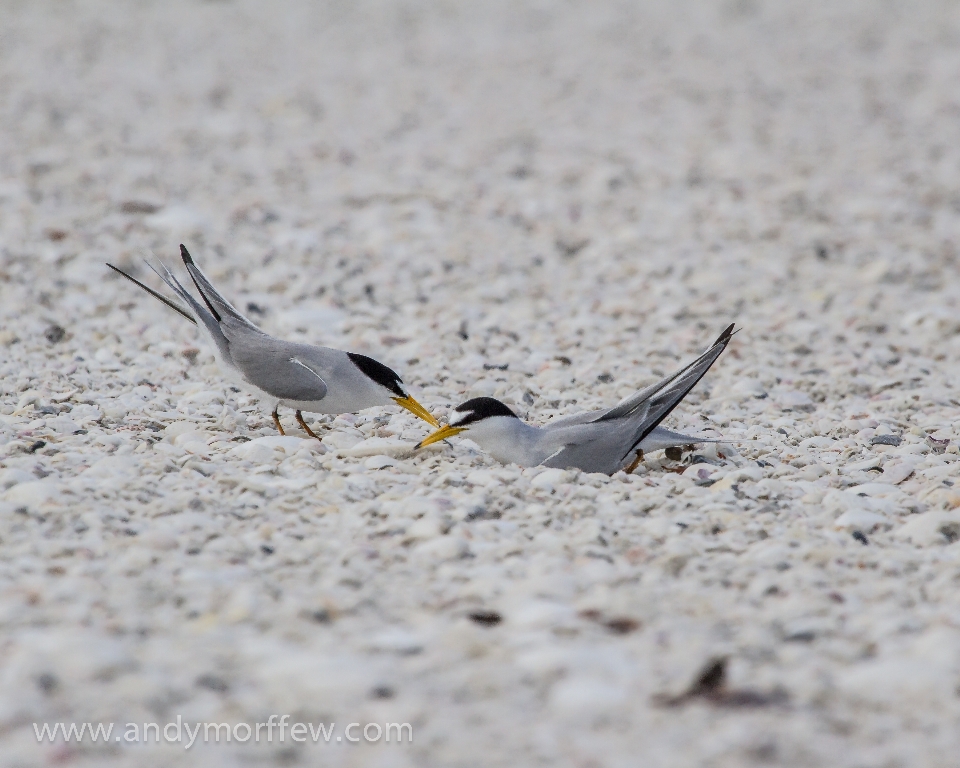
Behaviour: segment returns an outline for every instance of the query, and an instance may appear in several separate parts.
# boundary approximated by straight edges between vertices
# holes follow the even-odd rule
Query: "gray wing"
[[[245,381],[276,399],[298,402],[317,402],[327,395],[327,386],[319,370],[324,354],[335,354],[334,350],[282,341],[266,334],[250,322],[219,294],[206,277],[193,263],[186,249],[181,245],[184,262],[204,302],[198,302],[162,262],[156,267],[148,262],[148,267],[187,305],[183,308],[115,267],[110,267],[196,324],[214,344],[223,363],[237,370]]]
[[[224,328],[232,360],[247,382],[279,400],[299,402],[317,402],[327,395],[327,386],[312,358],[323,353],[325,349],[279,340],[260,331],[235,328]]]
[[[193,277],[206,306],[200,304],[184,287],[170,270],[161,261],[158,267],[146,261],[148,267],[185,303],[186,308],[160,294],[113,265],[106,265],[198,326],[216,347],[219,356],[225,365],[235,365],[229,350],[230,343],[222,325],[223,315],[217,309],[221,302],[240,321],[227,325],[245,327],[258,333],[262,333],[220,297],[200,272],[200,276],[216,297],[217,301],[211,301],[200,287],[197,278]],[[181,245],[182,252],[186,254],[186,249]]]
[[[259,328],[243,315],[219,293],[205,275],[194,262],[185,246],[180,244],[182,260],[196,287],[211,313],[221,325],[228,327],[242,328],[263,333]]]
[[[541,464],[546,467],[565,468],[575,467],[587,472],[597,472],[612,474],[622,467],[623,448],[631,439],[632,431],[628,422],[600,423],[595,421],[590,423],[564,426],[548,432],[550,445],[554,450]]]
[[[645,391],[646,395],[640,402],[623,404],[604,415],[597,423],[622,419],[633,425],[634,433],[631,443],[622,454],[621,459],[626,458],[644,438],[657,427],[662,421],[685,397],[707,372],[726,347],[734,332],[734,324],[730,324],[722,333],[711,348],[684,369],[660,382],[654,392],[649,386]]]
[[[708,442],[723,442],[722,438],[687,435],[656,427],[639,441],[635,441],[636,430],[633,422],[627,419],[611,422],[595,422],[557,430],[551,434],[553,451],[542,463],[543,466],[561,468],[576,467],[588,472],[600,472],[611,474],[623,468],[637,447],[642,447],[646,451],[654,451],[669,447]]]
[[[232,364],[229,348],[229,344],[221,329],[216,317],[212,314],[192,296],[161,261],[159,270],[147,261],[147,266],[181,299],[185,302],[195,322],[215,346],[222,360],[228,365]],[[168,305],[180,311],[172,302],[165,301]],[[163,300],[160,295],[147,289],[151,294]]]
[[[603,414],[604,411],[584,411],[555,418],[541,428],[545,430],[554,430],[565,427],[574,426],[593,421]]]
[[[303,360],[308,351],[316,355],[316,348],[279,340],[263,332],[221,295],[195,263],[186,248],[181,244],[181,258],[197,289],[227,340],[231,359],[246,381],[266,393],[280,400],[299,402],[317,402],[327,395],[327,384],[315,368]]]
[[[551,441],[556,440],[559,448],[543,465],[554,467],[579,467],[585,471],[614,472],[622,466],[624,461],[636,448],[684,398],[706,373],[726,347],[735,330],[732,323],[718,338],[709,350],[684,368],[628,398],[606,412],[588,412],[567,418],[551,430]]]
[[[733,334],[735,324],[731,324],[724,330],[711,347],[702,355],[691,363],[667,377],[626,398],[613,408],[601,415],[599,419],[608,420],[627,417],[636,409],[642,407],[657,393],[663,391],[671,385],[680,381],[687,381],[691,373],[697,374],[689,386],[680,397],[680,401],[703,376],[726,346]],[[664,418],[669,412],[663,414]]]

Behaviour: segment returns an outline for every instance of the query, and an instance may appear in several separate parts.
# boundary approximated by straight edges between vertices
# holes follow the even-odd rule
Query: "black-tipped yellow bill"
[[[412,397],[409,396],[405,397],[393,397],[392,399],[399,405],[430,424],[435,427],[439,427],[439,422],[418,402]]]
[[[416,446],[415,450],[422,448],[439,441],[449,438],[466,430],[468,428],[448,425],[439,429],[427,437]]]

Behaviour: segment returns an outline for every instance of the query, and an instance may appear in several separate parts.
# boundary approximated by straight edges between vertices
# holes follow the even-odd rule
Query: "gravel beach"
[[[0,1],[0,767],[89,766],[659,767],[828,766],[887,768],[960,765],[960,278],[960,7],[954,2],[622,2],[490,3],[18,2]],[[229,386],[191,324],[105,268],[107,260],[160,289],[141,258],[155,255],[186,279],[177,254],[181,241],[228,299],[271,334],[372,355],[400,372],[415,397],[441,419],[467,397],[496,396],[532,423],[614,402],[692,360],[732,321],[743,330],[664,427],[724,438],[674,458],[654,453],[630,476],[501,465],[464,438],[412,453],[430,427],[399,407],[307,419],[323,440],[306,439],[287,409],[280,438],[266,405]],[[227,723],[236,740],[143,740],[145,724]],[[37,724],[116,724],[108,741],[39,743]],[[331,741],[291,738],[292,723],[336,723]],[[242,741],[243,729],[287,715],[285,735]],[[388,723],[409,724],[413,742],[371,737]]]

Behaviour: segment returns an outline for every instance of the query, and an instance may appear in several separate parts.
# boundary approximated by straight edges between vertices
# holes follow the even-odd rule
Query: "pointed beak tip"
[[[428,423],[437,428],[441,425],[431,413],[413,398],[409,396],[404,398],[398,397],[393,398],[396,403]]]
[[[465,431],[464,428],[460,428],[447,425],[439,428],[425,438],[418,444],[417,448],[424,448],[437,443],[448,438]]]

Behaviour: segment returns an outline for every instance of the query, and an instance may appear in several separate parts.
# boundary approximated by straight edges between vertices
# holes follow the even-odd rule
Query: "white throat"
[[[463,436],[472,440],[491,456],[504,463],[515,463],[528,467],[534,458],[531,454],[532,438],[539,430],[526,424],[517,418],[506,416],[491,416],[469,425]],[[533,464],[540,463],[533,460]]]

